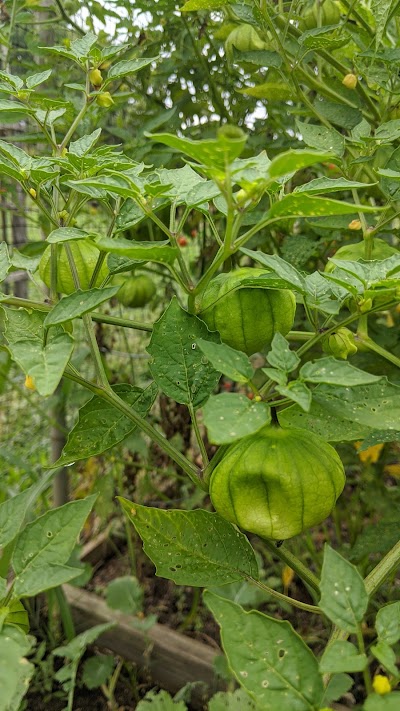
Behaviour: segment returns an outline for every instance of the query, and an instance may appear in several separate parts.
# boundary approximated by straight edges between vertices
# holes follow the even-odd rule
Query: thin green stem
[[[361,343],[364,347],[373,352],[374,352],[393,364],[394,365],[400,368],[400,358],[395,355],[376,343],[376,342],[369,338],[361,337],[358,333],[355,337],[356,344]]]
[[[279,558],[296,572],[298,576],[314,590],[319,593],[319,580],[294,554],[287,550],[284,546],[278,547],[269,540],[263,539],[265,545],[271,553]]]
[[[363,669],[363,675],[366,693],[369,694],[372,692],[372,686],[371,677],[368,665]],[[356,633],[359,650],[362,655],[365,655],[365,645],[362,630],[360,624],[357,624],[357,629]]]
[[[248,581],[260,589],[281,601],[291,605],[299,609],[312,613],[316,614],[321,615],[322,613],[319,607],[310,604],[304,603],[273,589],[261,582],[251,577],[247,577]]]
[[[189,403],[188,407],[192,422],[193,428],[203,461],[203,468],[208,467],[209,461],[207,453],[203,439],[201,435],[196,415],[193,405]]]
[[[367,576],[364,581],[366,589],[369,595],[372,596],[385,581],[400,565],[400,540],[384,557]]]
[[[159,445],[162,450],[180,467],[182,468],[193,482],[202,489],[206,490],[204,483],[201,479],[200,471],[156,429],[151,424],[132,409],[110,389],[106,389],[102,385],[98,385],[78,375],[68,366],[64,374],[68,378],[76,382],[92,392],[96,395],[116,408],[136,425],[155,442]]]

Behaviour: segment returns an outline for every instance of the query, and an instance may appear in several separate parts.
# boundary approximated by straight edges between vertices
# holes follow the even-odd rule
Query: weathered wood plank
[[[101,623],[112,621],[116,623],[116,627],[106,632],[99,638],[98,643],[126,659],[135,663],[141,668],[148,669],[154,683],[174,694],[188,682],[203,682],[205,686],[194,688],[192,698],[194,703],[199,706],[216,691],[224,687],[220,680],[215,677],[213,666],[213,660],[220,652],[196,640],[191,639],[170,629],[164,625],[156,624],[147,632],[143,633],[133,627],[130,616],[110,609],[100,597],[85,590],[65,585],[64,590],[79,632]]]

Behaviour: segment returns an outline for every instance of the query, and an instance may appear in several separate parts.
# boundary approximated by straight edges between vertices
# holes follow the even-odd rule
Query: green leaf
[[[143,541],[145,552],[156,566],[156,575],[174,580],[175,584],[195,586],[221,585],[248,577],[258,578],[258,568],[254,553],[246,537],[231,524],[215,513],[211,513],[201,509],[191,511],[165,510],[142,506],[122,498],[118,497],[124,511]]]
[[[70,48],[74,56],[80,59],[87,58],[91,49],[95,44],[97,40],[96,36],[93,32],[89,31],[82,37],[71,42]]]
[[[385,641],[378,641],[378,643],[371,646],[370,650],[374,656],[379,662],[388,672],[394,676],[397,676],[399,671],[396,665],[396,654],[390,645]]]
[[[267,267],[283,280],[292,288],[301,293],[306,293],[306,283],[304,278],[300,272],[287,262],[277,255],[269,255],[259,251],[255,251],[243,247],[240,251]],[[258,277],[260,281],[265,279],[265,277]],[[271,288],[275,288],[274,287],[271,283]]]
[[[400,538],[400,521],[379,521],[364,526],[357,538],[355,543],[349,554],[350,561],[357,562],[373,553],[386,553],[397,543]]]
[[[32,89],[48,79],[52,73],[52,69],[50,69],[42,72],[36,73],[27,77],[26,80],[26,85],[28,89]]]
[[[109,80],[114,80],[123,76],[129,75],[135,73],[144,67],[147,66],[153,62],[155,62],[160,58],[156,57],[146,57],[139,59],[123,60],[111,66],[109,70],[107,75],[107,79],[106,83],[108,84]]]
[[[343,557],[326,544],[320,582],[321,599],[319,604],[320,608],[335,625],[350,633],[356,633],[359,625],[363,619],[368,605],[368,595],[362,578],[356,567],[343,558]]]
[[[68,580],[81,572],[79,569],[72,569],[65,566],[72,552],[79,534],[95,502],[96,495],[81,500],[70,502],[61,507],[49,511],[26,526],[18,538],[13,555],[12,564],[15,575],[14,593],[17,597],[34,596],[45,590]]]
[[[256,611],[246,612],[238,605],[206,590],[203,595],[204,601],[216,619],[221,628],[221,641],[231,669],[238,682],[256,702],[257,706],[264,711],[308,711],[318,709],[323,693],[323,684],[319,674],[317,661],[311,651],[294,631],[288,621],[279,621]]]
[[[313,392],[313,398],[326,410],[331,414],[372,428],[400,430],[400,387],[388,382],[386,378],[382,378],[378,381],[368,385],[360,385],[350,388],[338,386],[320,385]]]
[[[301,360],[296,353],[290,350],[289,344],[282,334],[276,333],[272,341],[271,348],[267,355],[267,359],[272,367],[289,373],[296,369]]]
[[[307,124],[300,121],[296,121],[298,129],[302,136],[303,141],[309,146],[320,151],[331,152],[341,157],[344,153],[345,143],[344,136],[335,130],[321,125]]]
[[[162,185],[166,185],[166,189],[163,193],[163,196],[167,196],[173,199],[176,204],[184,203],[188,204],[188,196],[193,194],[198,196],[194,199],[196,204],[205,200],[209,195],[209,199],[219,194],[219,190],[212,181],[207,181],[199,176],[200,175],[187,165],[182,168],[176,169],[158,169],[156,173]],[[198,192],[204,185],[205,193],[197,195]]]
[[[359,385],[373,383],[381,380],[381,376],[376,376],[356,368],[346,361],[339,361],[332,357],[325,357],[313,362],[308,362],[303,365],[300,371],[300,377],[307,382],[332,384],[351,387]]]
[[[377,184],[375,183],[363,183],[361,182],[348,180],[344,178],[338,178],[334,179],[328,178],[317,178],[315,179],[296,187],[293,192],[296,193],[306,193],[309,195],[318,194],[322,194],[340,191],[350,191],[353,189],[363,189]]]
[[[380,608],[377,613],[375,626],[380,641],[383,641],[390,645],[396,644],[400,638],[400,600],[386,605]]]
[[[26,513],[32,501],[34,489],[31,487],[11,498],[9,498],[0,505],[0,547],[4,548],[7,544],[13,540],[23,525]]]
[[[103,634],[115,626],[115,622],[109,622],[97,625],[96,625],[76,636],[66,645],[54,649],[52,653],[56,656],[60,656],[73,661],[78,661],[83,655],[87,647],[92,644]]]
[[[273,204],[268,213],[268,217],[320,217],[326,215],[330,215],[351,214],[355,212],[361,212],[366,213],[377,212],[382,208],[373,207],[366,205],[353,204],[335,200],[329,198],[313,197],[305,194],[293,193],[284,196],[281,200]]]
[[[298,380],[291,382],[287,385],[277,385],[276,389],[283,397],[288,398],[298,404],[304,412],[309,412],[311,406],[312,396],[312,391],[302,382]]]
[[[100,136],[101,132],[101,128],[98,128],[90,134],[84,135],[79,139],[70,143],[68,148],[68,152],[73,155],[80,157],[85,156],[91,150],[98,140]]]
[[[88,689],[96,689],[109,681],[115,666],[115,658],[111,655],[97,654],[96,656],[92,656],[85,660],[82,669],[82,681]]]
[[[73,351],[73,338],[60,327],[51,328],[48,332],[48,336],[44,346],[43,324],[46,314],[38,311],[29,312],[24,309],[15,310],[7,309],[7,322],[5,334],[13,360],[19,365],[25,374],[31,376],[38,391],[44,397],[52,394],[59,383]]]
[[[134,423],[112,405],[97,396],[95,396],[80,409],[78,421],[68,436],[67,442],[60,457],[54,465],[62,466],[103,453],[123,440],[136,429]],[[113,387],[114,392],[127,404],[134,408],[135,412],[144,417],[150,409],[154,401],[158,391],[154,383],[150,384],[147,388],[143,390],[137,387],[121,383]]]
[[[174,135],[165,133],[159,134],[149,134],[153,141],[162,143],[194,159],[210,168],[218,168],[225,171],[226,165],[232,163],[243,151],[247,138],[245,134],[241,136],[232,138],[228,138],[224,135],[220,135],[215,139],[196,141],[186,138],[180,138]]]
[[[265,403],[252,401],[244,395],[233,393],[221,393],[210,397],[203,407],[204,424],[207,426],[209,440],[214,444],[228,444],[257,431],[262,427],[270,423],[271,419],[271,410]]]
[[[369,695],[363,707],[363,711],[397,711],[400,707],[400,692],[393,692],[383,695],[373,694]]]
[[[94,288],[86,291],[79,289],[74,293],[64,297],[59,301],[47,315],[44,322],[45,327],[49,328],[51,326],[64,323],[74,318],[77,318],[95,309],[101,304],[113,297],[119,291],[120,285],[117,286],[101,288]]]
[[[62,242],[66,242],[76,240],[80,240],[89,238],[93,233],[89,233],[83,230],[76,228],[66,227],[62,227],[52,231],[48,236],[46,240],[49,244],[54,244]]]
[[[8,248],[6,242],[2,242],[0,245],[0,282],[5,279],[11,266],[10,258],[9,257]]]
[[[269,81],[253,86],[247,86],[237,91],[241,94],[247,95],[259,99],[265,99],[269,102],[284,102],[290,100],[292,93],[291,85],[282,80],[280,81]]]
[[[179,253],[178,248],[172,247],[167,240],[158,242],[136,242],[121,238],[113,239],[107,237],[103,237],[96,240],[93,244],[100,250],[105,251],[127,257],[132,259],[149,261],[167,264],[173,264]]]
[[[144,698],[140,701],[136,707],[136,711],[187,711],[187,705],[182,701],[177,701],[173,700],[169,693],[163,690],[158,692],[153,691],[149,691]]]
[[[1,690],[0,701],[0,711],[13,711],[19,708],[22,700],[28,690],[29,684],[35,670],[34,665],[26,659],[25,655],[29,653],[31,645],[29,638],[19,630],[9,625],[5,625],[0,632],[0,686]]]
[[[220,340],[218,334],[209,332],[204,322],[195,316],[189,314],[180,307],[175,296],[162,316],[154,325],[150,343],[147,350],[152,357],[150,364],[150,370],[154,379],[159,387],[165,394],[182,404],[192,404],[195,408],[200,407],[214,389],[220,377],[197,346],[197,338],[216,342]]]
[[[253,376],[255,372],[251,364],[247,355],[225,344],[215,343],[201,339],[197,339],[197,345],[211,364],[216,370],[232,380],[242,383],[247,383]]]
[[[348,674],[340,673],[342,674],[336,674],[332,676],[325,690],[323,698],[321,702],[321,706],[325,706],[333,701],[339,700],[346,692],[350,690],[353,685],[354,681]]]
[[[109,583],[106,589],[106,598],[107,604],[111,609],[118,610],[126,614],[135,615],[142,611],[143,607],[144,592],[135,576],[125,576],[116,578]]]
[[[391,0],[371,0],[371,13],[375,20],[376,29],[375,36],[375,48],[378,49],[383,37],[388,19],[391,13],[392,8],[393,4]]]
[[[364,670],[368,662],[366,655],[359,653],[357,648],[351,642],[340,640],[334,640],[325,650],[320,661],[320,671],[323,675],[324,673],[335,674],[345,672],[360,672]]]
[[[219,9],[230,3],[230,0],[188,0],[180,9],[181,12],[189,12],[201,10],[206,10],[210,11]]]
[[[237,689],[233,692],[219,692],[210,699],[208,707],[208,711],[258,711],[251,697],[242,689]]]
[[[33,113],[32,110],[25,106],[14,101],[4,100],[0,100],[0,113],[8,113],[12,115],[14,120],[19,120],[20,117],[23,118]]]
[[[332,442],[353,441],[362,439],[370,434],[372,428],[349,420],[344,417],[344,412],[333,414],[331,411],[315,401],[315,394],[318,388],[313,390],[313,400],[309,412],[307,413],[303,411],[297,406],[293,406],[279,412],[277,416],[282,427],[302,428],[315,433],[328,441]]]
[[[271,162],[268,171],[270,179],[276,179],[283,178],[302,169],[311,165],[329,160],[332,160],[332,153],[325,150],[323,152],[319,151],[297,149],[291,149],[275,157]]]

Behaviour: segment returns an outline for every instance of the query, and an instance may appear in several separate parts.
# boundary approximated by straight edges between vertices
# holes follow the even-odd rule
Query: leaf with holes
[[[256,702],[258,707],[264,711],[313,711],[319,708],[324,689],[318,670],[318,663],[311,651],[296,633],[288,622],[276,620],[257,611],[245,612],[241,607],[206,590],[202,598],[221,628],[221,641],[228,663],[238,682]]]
[[[351,633],[356,633],[359,625],[363,619],[368,605],[368,596],[363,579],[355,566],[346,560],[326,544],[320,584],[321,597],[319,605],[321,609],[333,623],[341,629]]]
[[[221,393],[210,397],[203,408],[204,422],[207,428],[209,440],[214,444],[229,444],[243,437],[257,432],[260,428],[270,423],[271,419],[271,411],[267,404],[262,402],[254,402],[244,395],[236,393]]]
[[[96,500],[96,494],[84,499],[68,503],[61,507],[51,510],[27,525],[19,536],[13,553],[12,566],[15,574],[14,593],[16,597],[27,596],[32,597],[47,589],[57,586],[70,580],[80,574],[81,570],[68,567],[66,564],[69,559],[79,534]]]
[[[151,356],[150,370],[157,384],[164,393],[178,402],[183,404],[192,405],[196,408],[200,407],[213,390],[221,376],[210,364],[197,345],[197,339],[200,338],[208,341],[219,342],[219,336],[216,332],[210,333],[204,322],[198,318],[184,311],[174,297],[161,318],[155,323],[150,343],[147,349]]]
[[[113,447],[134,431],[135,427],[134,423],[112,405],[97,396],[95,396],[80,409],[78,421],[69,434],[67,442],[60,457],[54,465],[61,466],[99,454]],[[113,387],[114,392],[127,404],[143,417],[147,414],[153,404],[158,392],[157,386],[153,383],[143,390],[135,386],[122,383]]]
[[[216,514],[199,509],[191,511],[163,510],[139,505],[124,498],[118,497],[124,511],[142,539],[145,552],[156,566],[157,575],[173,580],[179,585],[203,586],[210,585],[221,585],[248,577],[258,578],[258,567],[253,550],[246,537],[231,524]]]

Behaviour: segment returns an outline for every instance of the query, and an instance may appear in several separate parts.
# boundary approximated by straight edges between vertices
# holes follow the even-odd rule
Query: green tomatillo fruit
[[[210,483],[210,495],[214,508],[222,517],[243,529],[267,539],[282,540],[288,539],[321,522],[329,515],[344,487],[345,477],[343,465],[334,448],[312,432],[301,429],[284,429],[278,426],[267,426],[251,436],[246,437],[230,447],[225,456],[212,473]]]
[[[152,298],[156,291],[156,287],[152,280],[146,275],[128,277],[123,283],[117,294],[118,301],[125,306],[134,308],[135,307],[144,307]]]
[[[198,314],[205,322],[210,330],[215,330],[219,331],[222,341],[228,345],[249,355],[261,350],[270,346],[275,333],[287,334],[293,326],[296,304],[294,294],[288,290],[269,289],[260,287],[241,286],[242,279],[249,277],[254,278],[268,274],[266,270],[248,267],[244,267],[230,273],[222,273],[210,282],[204,292],[198,305]]]
[[[89,289],[91,278],[96,265],[100,252],[90,241],[83,240],[73,242],[69,242],[69,244],[76,267],[81,289],[85,290]],[[57,252],[57,291],[64,294],[72,294],[76,289],[66,249],[64,243],[56,244]],[[39,266],[39,273],[42,280],[48,288],[51,288],[51,246],[49,245],[43,253]],[[92,287],[99,287],[110,272],[105,261],[103,262],[95,283]]]
[[[318,0],[308,9],[307,9],[300,23],[300,27],[302,31],[316,28],[320,26],[334,25],[340,22],[340,11],[337,3],[333,0]]]

